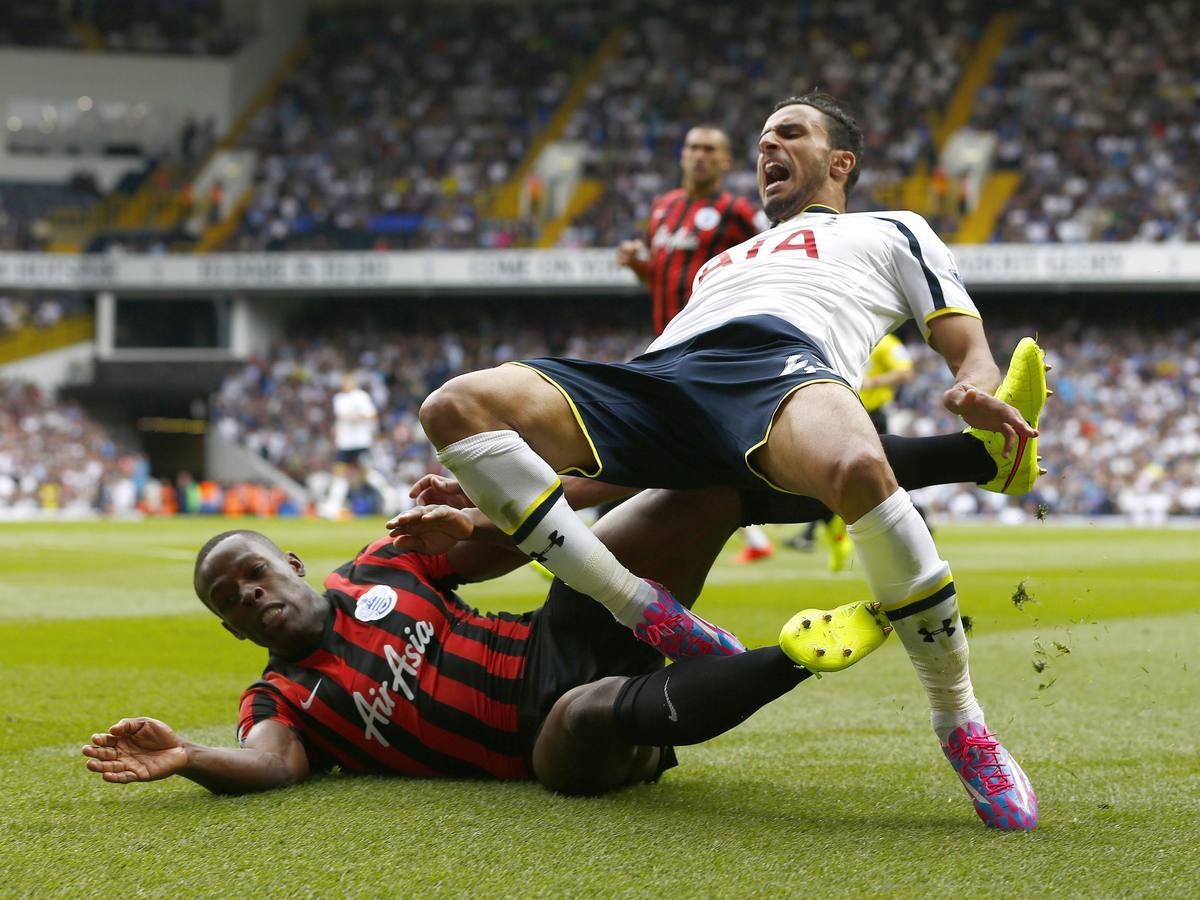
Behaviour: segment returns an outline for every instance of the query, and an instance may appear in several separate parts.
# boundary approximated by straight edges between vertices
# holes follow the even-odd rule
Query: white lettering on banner
[[[431,292],[480,289],[498,294],[535,288],[555,288],[639,292],[643,289],[632,272],[616,264],[614,249],[580,249],[289,253],[125,255],[119,256],[0,253],[0,289],[151,291],[155,292],[225,290],[249,291],[329,291],[386,290]],[[1138,244],[1031,245],[1009,244],[960,245],[953,248],[964,283],[972,290],[1080,286],[1151,286],[1166,289],[1193,289],[1200,285],[1200,244]],[[675,249],[693,246],[697,236],[686,229],[669,230],[660,226],[655,233],[654,244]]]
[[[391,680],[380,681],[377,687],[371,687],[366,694],[356,691],[353,695],[355,706],[364,725],[364,736],[366,740],[376,740],[382,747],[389,747],[390,743],[378,728],[391,723],[397,703],[396,694],[401,694],[410,702],[414,702],[419,671],[429,644],[435,633],[434,625],[422,619],[411,628],[405,627],[404,632],[408,637],[402,652],[390,643],[384,644],[383,650],[385,659],[392,674]]]

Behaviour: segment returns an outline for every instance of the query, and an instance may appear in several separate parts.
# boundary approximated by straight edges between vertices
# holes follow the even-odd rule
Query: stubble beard
[[[774,197],[763,202],[763,209],[769,221],[773,223],[784,221],[793,217],[809,205],[819,189],[823,180],[823,176],[815,175],[810,177],[796,190],[783,195]]]

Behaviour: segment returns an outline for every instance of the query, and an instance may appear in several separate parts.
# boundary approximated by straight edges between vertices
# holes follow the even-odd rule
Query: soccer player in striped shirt
[[[696,274],[708,260],[761,232],[768,224],[766,216],[746,199],[722,189],[722,182],[732,163],[729,138],[721,128],[706,124],[693,127],[686,134],[680,158],[682,186],[654,198],[651,207],[646,241],[636,239],[620,242],[617,251],[617,264],[630,268],[651,291],[654,335],[660,335],[672,319],[688,304]],[[745,544],[736,561],[748,563],[771,557],[774,550],[765,532],[759,526],[749,526],[741,531]]]
[[[217,793],[241,793],[281,787],[334,767],[352,773],[538,780],[559,792],[592,794],[655,778],[676,763],[673,745],[699,743],[733,727],[766,703],[792,690],[814,670],[834,671],[852,664],[881,644],[891,628],[877,616],[878,605],[855,602],[828,612],[808,610],[787,626],[781,644],[732,656],[698,656],[664,670],[664,657],[621,625],[601,606],[556,580],[544,606],[528,614],[478,614],[452,591],[460,581],[493,576],[526,563],[526,557],[478,511],[443,506],[420,506],[391,523],[422,551],[397,550],[390,537],[375,541],[325,579],[323,593],[306,583],[304,563],[255,531],[226,531],[207,542],[197,556],[194,583],[197,594],[231,634],[269,649],[268,667],[242,697],[237,749],[214,748],[182,740],[164,722],[144,717],[124,718],[84,747],[88,768],[115,783],[156,780],[178,773]],[[647,492],[620,507],[597,525],[597,534],[628,564],[661,577],[690,602],[742,513],[738,493],[727,489],[705,493]]]

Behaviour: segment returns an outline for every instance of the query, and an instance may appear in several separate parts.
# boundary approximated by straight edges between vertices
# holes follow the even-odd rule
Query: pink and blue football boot
[[[973,800],[977,813],[988,826],[1004,830],[1034,830],[1038,819],[1038,801],[1025,773],[1008,752],[981,723],[970,722],[953,730],[942,749]]]
[[[636,624],[632,630],[638,639],[654,647],[665,656],[674,661],[694,656],[707,655],[730,656],[745,652],[745,647],[732,633],[708,622],[684,606],[662,585],[646,578],[646,583],[656,590],[658,600],[643,613],[643,621]]]

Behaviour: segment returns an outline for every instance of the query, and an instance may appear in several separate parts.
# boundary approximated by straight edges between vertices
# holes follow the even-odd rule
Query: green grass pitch
[[[148,785],[109,785],[86,771],[78,747],[95,731],[128,714],[157,715],[194,740],[231,744],[239,692],[260,672],[264,651],[229,638],[190,594],[191,557],[202,540],[228,522],[178,522],[0,525],[0,895],[303,896],[923,896],[1096,895],[1196,896],[1200,816],[1200,664],[1193,655],[1200,638],[1200,533],[1061,528],[1036,522],[1019,529],[941,527],[937,542],[954,567],[964,613],[972,615],[974,681],[991,723],[1026,768],[1042,801],[1042,825],[1034,834],[998,834],[983,828],[932,738],[919,689],[897,641],[849,672],[812,680],[714,743],[680,750],[681,765],[656,786],[640,786],[598,799],[562,798],[529,784],[328,777],[273,794],[219,799],[182,778]],[[822,556],[783,551],[750,568],[730,565],[731,545],[698,607],[754,645],[770,643],[793,610],[864,596],[859,574],[827,575]],[[284,547],[298,551],[318,578],[379,532],[380,522],[266,524]],[[518,610],[538,603],[546,583],[526,571],[464,593],[481,608]],[[1020,582],[1034,599],[1018,609],[1012,598]]]

